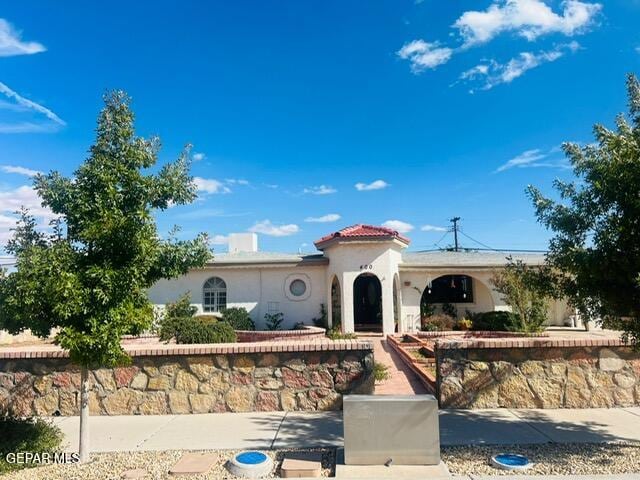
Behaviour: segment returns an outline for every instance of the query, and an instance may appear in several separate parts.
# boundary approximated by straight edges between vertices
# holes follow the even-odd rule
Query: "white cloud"
[[[383,226],[397,231],[400,233],[407,233],[413,230],[414,226],[408,223],[398,220],[387,220],[381,225]]]
[[[417,74],[427,69],[433,69],[449,61],[453,53],[451,48],[441,46],[439,42],[434,42],[430,43],[420,39],[418,39],[405,44],[397,53],[399,57],[410,62],[412,72]]]
[[[0,93],[6,97],[15,101],[21,107],[28,110],[32,110],[45,116],[51,123],[37,123],[28,121],[24,121],[13,124],[0,123],[0,133],[17,133],[40,132],[54,131],[61,127],[66,126],[66,122],[59,117],[51,110],[20,95],[5,84],[0,81]]]
[[[549,151],[545,152],[540,149],[532,149],[524,152],[509,160],[495,170],[495,173],[502,172],[514,168],[553,168],[566,169],[571,168],[568,162],[565,158],[554,158],[559,152],[557,148],[554,148]]]
[[[4,165],[0,165],[0,170],[7,173],[11,173],[23,175],[31,177],[41,173],[43,172],[19,166]]]
[[[196,186],[197,190],[203,192],[210,194],[224,194],[232,192],[224,183],[218,180],[214,179],[207,179],[200,177],[194,177],[193,181]]]
[[[484,75],[488,75],[490,66],[486,64],[479,64],[465,71],[460,75],[459,79],[462,80],[472,79]]]
[[[443,232],[447,231],[447,228],[438,226],[431,225],[427,224],[428,225],[423,225],[420,229],[421,231],[430,232],[428,231],[439,232]]]
[[[15,227],[17,218],[0,214],[0,253],[2,250],[2,248],[11,237],[12,235],[11,229]]]
[[[204,153],[198,152],[194,152],[192,155],[192,159],[194,162],[198,162],[203,160],[207,157],[206,156]]]
[[[383,189],[390,185],[385,181],[380,179],[367,184],[360,182],[354,185],[357,191],[367,191]]]
[[[224,245],[228,244],[228,236],[220,235],[213,235],[213,236],[209,238],[209,244],[214,245]]]
[[[506,32],[513,32],[531,41],[542,35],[553,33],[558,33],[570,36],[581,33],[594,23],[596,17],[602,8],[601,4],[584,2],[577,0],[567,0],[561,3],[563,9],[562,13],[556,13],[543,0],[498,0],[483,11],[466,11],[457,19],[453,26],[458,29],[464,41],[463,46],[467,47],[488,42],[500,34]]]
[[[324,185],[315,186],[304,188],[303,193],[307,194],[322,195],[332,194],[338,192],[335,188],[322,184]]]
[[[329,214],[318,217],[307,217],[304,222],[317,223],[323,223],[334,222],[340,219],[342,217],[338,214]]]
[[[32,187],[28,186],[23,186],[9,190],[0,190],[0,247],[12,236],[11,229],[15,227],[17,217],[13,215],[23,206],[28,208],[30,212],[36,219],[41,226],[47,227],[50,220],[56,218],[56,215],[47,208],[42,206],[40,198]]]
[[[26,42],[21,39],[21,32],[15,30],[11,24],[4,19],[0,19],[0,57],[6,57],[20,55],[28,55],[43,52],[47,49],[42,44],[35,42]]]
[[[22,205],[28,208],[34,216],[49,220],[56,216],[47,208],[42,207],[40,198],[35,190],[30,186],[25,185],[11,190],[4,191],[0,190],[0,213],[12,213],[18,211]]]
[[[526,72],[543,64],[556,61],[565,55],[567,51],[571,52],[575,52],[581,48],[578,42],[573,41],[569,43],[560,45],[549,51],[541,51],[536,53],[526,52],[521,52],[517,57],[513,58],[506,63],[502,64],[492,60],[483,64],[477,65],[461,74],[459,79],[464,81],[481,80],[483,84],[478,88],[481,90],[488,90],[498,85],[509,83],[520,77]],[[475,89],[469,91],[473,93]]]
[[[249,181],[248,181],[244,179],[225,179],[225,182],[231,185],[238,185],[247,186],[250,184]]]
[[[249,232],[256,233],[260,233],[265,235],[278,237],[289,236],[298,233],[300,229],[297,225],[293,224],[288,224],[276,226],[271,221],[267,219],[256,223],[250,228],[248,230]]]

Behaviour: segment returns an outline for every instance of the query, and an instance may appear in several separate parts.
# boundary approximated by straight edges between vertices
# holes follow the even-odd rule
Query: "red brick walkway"
[[[384,364],[389,367],[390,378],[382,382],[376,383],[375,394],[386,395],[395,394],[400,395],[423,394],[428,393],[425,387],[407,365],[402,360],[399,356],[387,343],[381,334],[373,334],[365,336],[357,336],[360,338],[372,341],[374,345],[374,360]]]

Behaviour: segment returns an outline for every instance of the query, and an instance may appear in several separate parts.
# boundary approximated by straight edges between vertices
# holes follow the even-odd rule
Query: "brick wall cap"
[[[293,341],[266,341],[245,343],[209,344],[126,344],[122,346],[131,357],[142,356],[206,355],[217,354],[262,353],[307,351],[311,352],[326,351],[361,350],[374,350],[372,341],[358,339],[333,341],[328,339],[321,340]],[[68,352],[55,345],[17,346],[0,347],[0,359],[47,358],[64,358],[69,356]]]

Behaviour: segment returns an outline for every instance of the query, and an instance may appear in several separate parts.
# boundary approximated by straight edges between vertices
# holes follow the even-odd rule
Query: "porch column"
[[[393,280],[393,275],[386,275],[384,279],[381,283],[382,289],[382,325],[384,334],[392,334],[395,332],[394,309]]]
[[[353,295],[353,279],[346,275],[343,275],[341,279],[341,291],[342,331],[345,333],[355,333],[353,302],[354,304]]]

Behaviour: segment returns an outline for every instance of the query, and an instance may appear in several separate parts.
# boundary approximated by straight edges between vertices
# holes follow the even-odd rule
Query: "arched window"
[[[466,275],[446,275],[437,278],[428,284],[423,294],[423,302],[434,303],[449,303],[453,304],[460,303],[473,303],[474,299],[473,294],[473,279]]]
[[[203,289],[203,308],[204,312],[220,312],[226,308],[227,298],[227,289],[225,281],[218,277],[212,277],[205,282]]]

